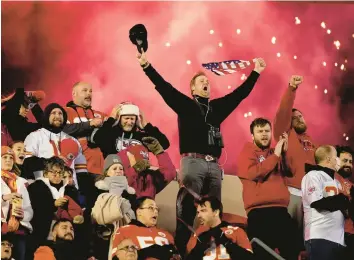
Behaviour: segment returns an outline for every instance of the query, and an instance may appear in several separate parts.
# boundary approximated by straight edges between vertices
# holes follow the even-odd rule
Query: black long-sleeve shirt
[[[150,65],[143,70],[155,86],[156,89],[170,108],[177,113],[178,117],[179,137],[180,153],[198,153],[208,155],[212,155],[219,158],[221,154],[221,148],[217,146],[208,146],[208,140],[209,124],[219,129],[221,124],[244,99],[250,94],[259,76],[257,72],[253,71],[242,85],[226,96],[209,101],[209,112],[207,113],[206,122],[205,121],[205,116],[201,111],[202,108],[206,114],[207,109],[208,99],[202,98],[198,98],[198,101],[204,105],[199,106],[195,100],[183,94],[172,86],[169,82],[165,81],[159,73]]]
[[[147,124],[142,131],[135,129],[130,132],[124,132],[122,128],[119,125],[113,126],[116,121],[113,117],[109,117],[99,129],[93,134],[92,139],[95,143],[101,150],[105,158],[108,154],[114,154],[124,149],[131,144],[142,144],[142,138],[149,136],[156,138],[164,149],[165,151],[170,145],[168,138],[157,128],[150,123]]]

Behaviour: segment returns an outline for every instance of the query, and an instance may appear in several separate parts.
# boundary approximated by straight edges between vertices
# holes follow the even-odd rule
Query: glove
[[[133,167],[136,172],[139,173],[144,171],[150,167],[150,164],[148,160],[141,160],[137,162],[136,162]]]
[[[163,147],[161,145],[157,139],[153,137],[143,137],[142,140],[143,144],[147,147],[149,151],[156,155],[163,153],[164,151]]]

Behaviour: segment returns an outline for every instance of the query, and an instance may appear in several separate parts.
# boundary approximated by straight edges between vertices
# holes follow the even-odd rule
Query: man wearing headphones
[[[197,195],[204,193],[210,196],[214,196],[221,200],[221,192],[222,170],[217,162],[224,146],[220,130],[220,125],[232,112],[251,92],[260,74],[266,67],[264,60],[260,58],[256,60],[254,69],[242,85],[226,96],[213,100],[209,100],[211,88],[206,74],[200,72],[193,76],[190,82],[190,86],[192,98],[183,94],[162,78],[162,77],[152,66],[148,61],[143,48],[141,53],[137,53],[137,58],[144,71],[169,107],[177,113],[178,117],[179,136],[181,160],[180,174],[179,178],[184,188],[180,190],[177,200],[177,217],[184,220],[188,225],[192,226],[196,213],[196,209],[190,198],[190,193]],[[183,224],[178,221],[176,232],[176,244],[181,254],[184,254],[186,245],[190,235],[189,229]]]

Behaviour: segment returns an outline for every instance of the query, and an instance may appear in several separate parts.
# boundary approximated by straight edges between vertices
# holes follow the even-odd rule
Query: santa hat
[[[1,156],[3,156],[7,154],[14,156],[14,152],[13,151],[10,147],[6,146],[1,146]]]
[[[125,102],[120,104],[121,106],[121,110],[117,119],[117,120],[113,126],[117,125],[119,123],[121,116],[128,115],[133,115],[137,116],[136,125],[138,126],[140,125],[139,122],[140,111],[138,106],[137,106],[132,103],[128,102]]]
[[[70,138],[66,139],[65,139],[60,143],[61,155],[65,157],[68,161],[66,165],[70,167],[74,159],[78,156],[79,152],[79,144],[74,140]]]

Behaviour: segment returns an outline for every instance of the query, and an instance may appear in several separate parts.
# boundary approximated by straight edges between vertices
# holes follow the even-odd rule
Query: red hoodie
[[[289,86],[283,96],[278,110],[274,122],[273,136],[277,142],[282,133],[287,132],[289,136],[289,141],[288,150],[286,153],[286,157],[287,167],[293,176],[293,177],[286,178],[287,185],[301,190],[301,181],[305,174],[305,163],[311,164],[315,165],[314,153],[317,147],[314,143],[311,137],[305,133],[301,134],[297,134],[291,126],[292,116],[292,111],[296,95],[296,91],[293,87]]]
[[[238,168],[238,175],[243,185],[243,197],[245,209],[247,213],[254,208],[275,207],[287,207],[289,203],[289,192],[285,183],[284,177],[280,173],[279,168],[280,158],[274,154],[274,148],[262,150],[253,143],[246,143],[239,157]]]
[[[129,186],[133,187],[136,192],[137,198],[141,197],[146,196],[153,198],[161,191],[175,178],[177,173],[176,169],[171,160],[167,152],[164,152],[156,156],[158,161],[159,168],[157,170],[149,169],[146,170],[141,173],[136,172],[132,166],[131,168],[125,149],[124,151],[117,154],[121,159],[124,166],[125,172],[128,182]],[[144,179],[144,174],[146,176]]]

